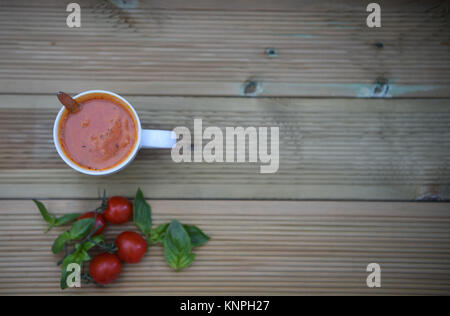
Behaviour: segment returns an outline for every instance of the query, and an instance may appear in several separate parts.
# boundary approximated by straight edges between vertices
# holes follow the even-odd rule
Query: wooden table
[[[214,0],[98,1],[80,0],[82,28],[67,28],[65,3],[57,0],[27,1],[1,1],[0,9],[0,294],[224,294],[228,295],[369,294],[450,294],[450,206],[447,202],[450,197],[450,50],[449,1],[381,1],[382,28],[367,28],[365,1],[264,0],[222,1]],[[193,163],[175,164],[166,150],[143,150],[127,169],[113,176],[94,178],[73,172],[58,157],[52,141],[52,127],[59,105],[54,93],[60,90],[73,94],[88,89],[107,89],[125,96],[139,111],[144,128],[171,129],[178,125],[192,127],[194,118],[201,118],[207,126],[280,126],[280,170],[274,174],[259,174],[259,164]],[[213,239],[199,250],[193,266],[180,273],[172,272],[163,261],[162,249],[155,246],[139,265],[127,266],[118,282],[106,288],[87,287],[61,292],[58,287],[59,269],[49,247],[59,230],[44,234],[45,226],[31,199],[39,198],[56,214],[93,209],[97,204],[98,192],[106,189],[109,195],[119,194],[132,198],[137,188],[141,187],[153,208],[153,218],[157,224],[174,218],[201,226]],[[367,264],[377,262],[382,268],[382,288],[366,287]],[[112,239],[123,227],[111,227],[106,236]]]

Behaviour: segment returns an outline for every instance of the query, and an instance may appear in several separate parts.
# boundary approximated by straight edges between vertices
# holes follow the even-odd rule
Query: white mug
[[[128,156],[119,164],[107,169],[97,170],[92,170],[78,165],[71,160],[67,155],[60,144],[59,131],[60,121],[66,109],[63,105],[57,116],[54,124],[53,133],[53,140],[58,153],[65,163],[78,172],[89,175],[106,175],[115,173],[127,166],[135,157],[140,148],[172,148],[176,142],[176,135],[174,131],[160,130],[143,130],[141,127],[140,120],[135,110],[127,100],[120,96],[112,92],[101,90],[90,90],[80,93],[73,97],[75,99],[91,94],[104,94],[112,96],[122,101],[123,105],[128,106],[129,112],[133,115],[137,130],[137,139]]]

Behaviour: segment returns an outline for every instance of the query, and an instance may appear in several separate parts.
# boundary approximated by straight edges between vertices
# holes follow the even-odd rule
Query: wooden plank
[[[143,2],[123,8],[107,1],[79,0],[82,10],[82,28],[67,28],[65,5],[56,0],[34,2],[22,1],[0,1],[0,93],[50,93],[61,90],[73,93],[88,89],[109,89],[125,94],[153,95],[292,96],[388,97],[450,97],[450,79],[448,1],[382,1],[382,28],[371,29],[366,26],[366,4],[356,0],[336,1],[287,0],[281,1],[159,1]],[[270,57],[266,52],[268,48],[275,48],[276,56]],[[257,89],[248,88],[247,81],[256,82]]]
[[[414,200],[429,196],[441,199],[450,199],[450,129],[450,99],[432,100],[385,100],[229,98],[151,97],[127,97],[139,113],[144,128],[171,129],[177,126],[187,126],[192,130],[193,118],[203,118],[203,127],[217,126],[225,130],[225,126],[280,126],[280,163],[278,172],[273,174],[260,174],[260,163],[173,163],[168,150],[142,150],[132,164],[118,174],[107,177],[92,177],[79,174],[67,167],[57,154],[52,143],[52,126],[59,106],[55,96],[19,95],[3,95],[0,102],[0,198],[95,198],[104,188],[111,194],[124,194],[131,197],[139,185],[150,198],[253,199],[354,199],[387,200]]]
[[[58,289],[59,269],[55,263],[60,259],[50,252],[52,242],[61,228],[44,235],[45,225],[32,202],[21,200],[3,200],[0,207],[0,294],[105,294],[232,295],[365,294],[450,294],[450,204],[438,203],[337,202],[176,201],[150,200],[155,225],[176,218],[183,222],[197,224],[213,238],[208,244],[196,250],[197,258],[193,265],[180,273],[173,273],[163,260],[162,249],[158,246],[153,247],[142,262],[136,265],[126,265],[120,279],[112,285],[101,289],[90,286],[62,292]],[[98,202],[82,200],[52,200],[44,202],[52,212],[59,213],[89,210],[95,208]],[[373,262],[380,264],[382,271],[381,289],[369,289],[366,285],[367,265]],[[112,241],[121,230],[134,229],[131,223],[124,226],[107,227],[106,238]]]

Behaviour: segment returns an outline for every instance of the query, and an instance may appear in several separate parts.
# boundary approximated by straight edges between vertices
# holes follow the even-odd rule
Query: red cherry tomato
[[[109,222],[113,224],[122,224],[130,220],[133,214],[132,204],[125,198],[117,196],[113,196],[107,200],[107,207],[103,213],[104,218]]]
[[[95,225],[95,227],[99,227],[95,233],[92,235],[95,236],[102,234],[106,226],[106,222],[104,218],[101,214],[97,214]],[[87,212],[78,217],[77,220],[79,220],[87,218],[95,218],[95,213],[93,212]]]
[[[96,283],[101,284],[107,284],[115,281],[120,274],[122,269],[122,264],[119,259],[115,254],[103,253],[98,255],[93,259],[91,260],[89,268],[90,274],[92,278]]]
[[[115,244],[118,249],[117,254],[122,261],[129,263],[136,263],[140,261],[144,255],[147,249],[147,244],[144,238],[138,234],[134,232],[127,231],[121,233],[116,239]]]

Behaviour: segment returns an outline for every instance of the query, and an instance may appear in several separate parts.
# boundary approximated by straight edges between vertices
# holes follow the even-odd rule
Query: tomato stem
[[[89,242],[91,242],[100,248],[108,252],[113,254],[114,253],[117,251],[117,247],[113,244],[107,245],[109,244],[102,245],[92,240],[89,240]]]

